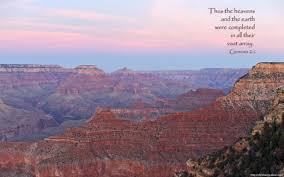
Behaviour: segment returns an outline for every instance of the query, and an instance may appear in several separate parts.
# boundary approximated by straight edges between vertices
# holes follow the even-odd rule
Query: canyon
[[[257,122],[247,137],[242,137],[234,144],[219,151],[196,160],[191,159],[187,161],[187,170],[173,175],[173,177],[202,177],[225,176],[252,176],[252,174],[265,174],[265,176],[269,176],[273,175],[280,176],[284,173],[284,104],[284,87],[281,87],[276,90],[277,93],[273,102],[267,114],[263,118],[263,120]]]
[[[234,143],[241,137],[246,137],[257,121],[261,120],[263,116],[269,112],[269,108],[274,104],[274,98],[278,95],[276,90],[284,85],[284,63],[259,63],[246,74],[237,80],[229,94],[218,98],[207,106],[196,107],[189,111],[185,111],[183,106],[188,107],[186,96],[191,100],[193,105],[200,104],[194,99],[194,95],[202,94],[204,90],[188,91],[176,95],[183,95],[181,101],[177,101],[182,104],[173,104],[183,111],[170,113],[153,120],[146,119],[141,121],[124,120],[112,112],[112,108],[102,108],[90,119],[79,127],[68,129],[63,133],[34,142],[0,142],[0,170],[7,176],[19,176],[56,177],[83,177],[87,176],[100,177],[165,177],[170,176],[175,172],[181,171],[187,168],[186,161],[193,158],[198,158],[221,149]],[[86,85],[90,79],[88,74],[79,77],[73,73],[65,79],[60,87],[56,87],[57,93],[77,95],[85,91],[91,92],[95,88],[103,88],[105,84],[94,84]],[[143,83],[137,81],[132,74],[128,77],[131,72],[123,69],[121,77],[126,77],[133,82],[125,82],[132,87],[122,87],[120,81],[113,90],[122,93],[127,89],[126,93],[143,93],[147,95],[154,92],[145,91],[141,85],[148,83],[144,79]],[[153,102],[152,98],[139,97],[139,102],[132,107],[145,107]],[[179,78],[174,81],[182,80],[184,82],[177,84],[178,88],[194,77],[184,78],[182,73],[175,75],[171,73],[166,73],[174,78]],[[161,87],[162,93],[159,94],[159,98],[173,99],[169,95],[172,91]],[[76,86],[71,85],[74,80],[80,83]],[[219,95],[219,91],[213,90],[209,92]],[[155,82],[152,88],[157,88],[159,83]],[[96,73],[96,78],[100,78],[101,72]],[[150,76],[155,77],[161,73],[157,72]],[[68,117],[56,121],[65,120],[73,119]],[[131,101],[122,101],[125,103],[129,105]],[[149,73],[141,73],[142,77]],[[208,78],[209,76],[194,76]],[[173,81],[166,79],[167,83]],[[95,80],[101,83],[101,79]]]
[[[70,69],[55,65],[32,65],[2,64],[0,67],[0,134],[1,140],[26,141],[42,139],[49,136],[62,133],[68,128],[79,126],[91,117],[96,112],[106,109],[111,109],[116,113],[118,118],[127,119],[134,121],[142,121],[148,119],[154,120],[162,115],[166,115],[178,111],[188,111],[206,106],[222,95],[230,90],[235,80],[247,73],[247,69],[206,69],[194,71],[135,71],[125,68],[119,70],[111,73],[107,73],[95,66],[89,65],[83,65]],[[200,94],[198,89],[206,88],[211,90],[201,92],[203,98],[199,100]],[[186,101],[184,99],[193,100],[185,105],[178,103]],[[195,100],[193,97],[195,93],[197,94]]]

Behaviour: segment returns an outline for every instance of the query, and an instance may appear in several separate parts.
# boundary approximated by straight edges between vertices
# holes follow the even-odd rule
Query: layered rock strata
[[[59,176],[78,177],[82,176],[107,177],[127,177],[132,176],[147,177],[151,176],[158,177],[162,177],[171,176],[174,171],[179,171],[185,168],[187,159],[192,158],[196,158],[215,151],[233,143],[241,137],[246,136],[249,131],[273,103],[271,98],[276,96],[275,90],[283,83],[284,79],[283,75],[284,71],[281,69],[272,70],[271,68],[281,68],[283,64],[275,63],[260,63],[247,75],[239,80],[230,94],[219,99],[208,107],[185,113],[176,113],[164,116],[154,121],[147,121],[139,123],[118,119],[112,112],[104,110],[91,119],[89,122],[78,128],[74,128],[59,136],[54,136],[35,143],[4,143],[0,144],[0,168],[10,172],[13,171],[29,174],[40,177],[55,176]],[[254,71],[254,69],[262,66],[262,70]],[[264,92],[268,94],[265,98]],[[249,87],[253,91],[247,90]]]

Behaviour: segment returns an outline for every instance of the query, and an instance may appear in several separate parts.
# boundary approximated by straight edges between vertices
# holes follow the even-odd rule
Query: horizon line
[[[77,65],[73,67],[70,67],[59,64],[47,64],[29,63],[11,63],[9,64],[0,64],[0,68],[22,68],[26,67],[35,68],[42,68],[46,67],[51,68],[73,69],[75,69],[84,66],[94,67],[94,68],[102,70],[105,72],[106,71],[94,64],[83,64]],[[119,67],[115,70],[111,72],[106,72],[107,73],[111,73],[120,70],[125,69],[138,72],[150,72],[169,71],[197,71],[214,69],[218,70],[219,69],[230,69],[235,70],[240,69],[247,70],[251,68],[249,67],[207,67],[195,69],[191,68],[187,69],[158,69],[140,70],[132,69],[126,66],[122,67]],[[281,63],[279,62],[260,62],[255,65],[262,63]]]

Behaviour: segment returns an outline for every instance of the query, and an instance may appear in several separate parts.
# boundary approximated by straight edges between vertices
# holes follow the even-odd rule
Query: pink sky
[[[198,7],[191,7],[183,0],[172,1],[170,0],[156,0],[145,10],[143,15],[132,16],[123,14],[117,15],[110,13],[89,10],[59,7],[47,7],[36,1],[30,0],[23,0],[22,3],[12,3],[7,5],[10,10],[19,10],[19,15],[13,15],[4,9],[4,15],[1,15],[0,20],[1,24],[0,29],[0,49],[11,50],[23,50],[32,52],[35,50],[48,50],[65,51],[70,49],[87,50],[119,51],[120,50],[127,51],[127,50],[144,52],[151,51],[192,51],[202,49],[223,49],[225,44],[228,39],[229,34],[225,32],[220,32],[213,30],[214,25],[218,23],[219,16],[210,16],[208,10],[207,5],[196,5],[196,1],[190,1]],[[277,52],[281,52],[284,41],[283,26],[283,13],[277,11],[267,15],[262,13],[260,8],[256,15],[257,21],[256,40],[256,47]],[[273,33],[269,32],[271,28],[273,25]]]

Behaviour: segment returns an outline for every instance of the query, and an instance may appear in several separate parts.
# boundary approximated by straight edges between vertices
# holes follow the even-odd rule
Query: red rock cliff
[[[29,144],[15,143],[4,143],[0,144],[0,168],[7,171],[18,171],[24,173],[28,173],[38,177],[58,176],[67,177],[79,177],[83,176],[104,177],[130,177],[134,176],[145,177],[166,177],[183,168],[187,159],[192,158],[215,151],[233,143],[240,137],[246,135],[255,122],[266,109],[272,103],[270,99],[275,94],[273,90],[283,84],[284,80],[284,71],[281,63],[262,63],[254,67],[250,73],[238,81],[230,94],[219,99],[213,105],[187,113],[177,113],[166,116],[154,121],[150,121],[139,123],[135,123],[124,120],[119,120],[110,111],[104,111],[98,114],[86,124],[79,128],[75,128],[68,131],[64,135],[51,137],[43,141]]]

